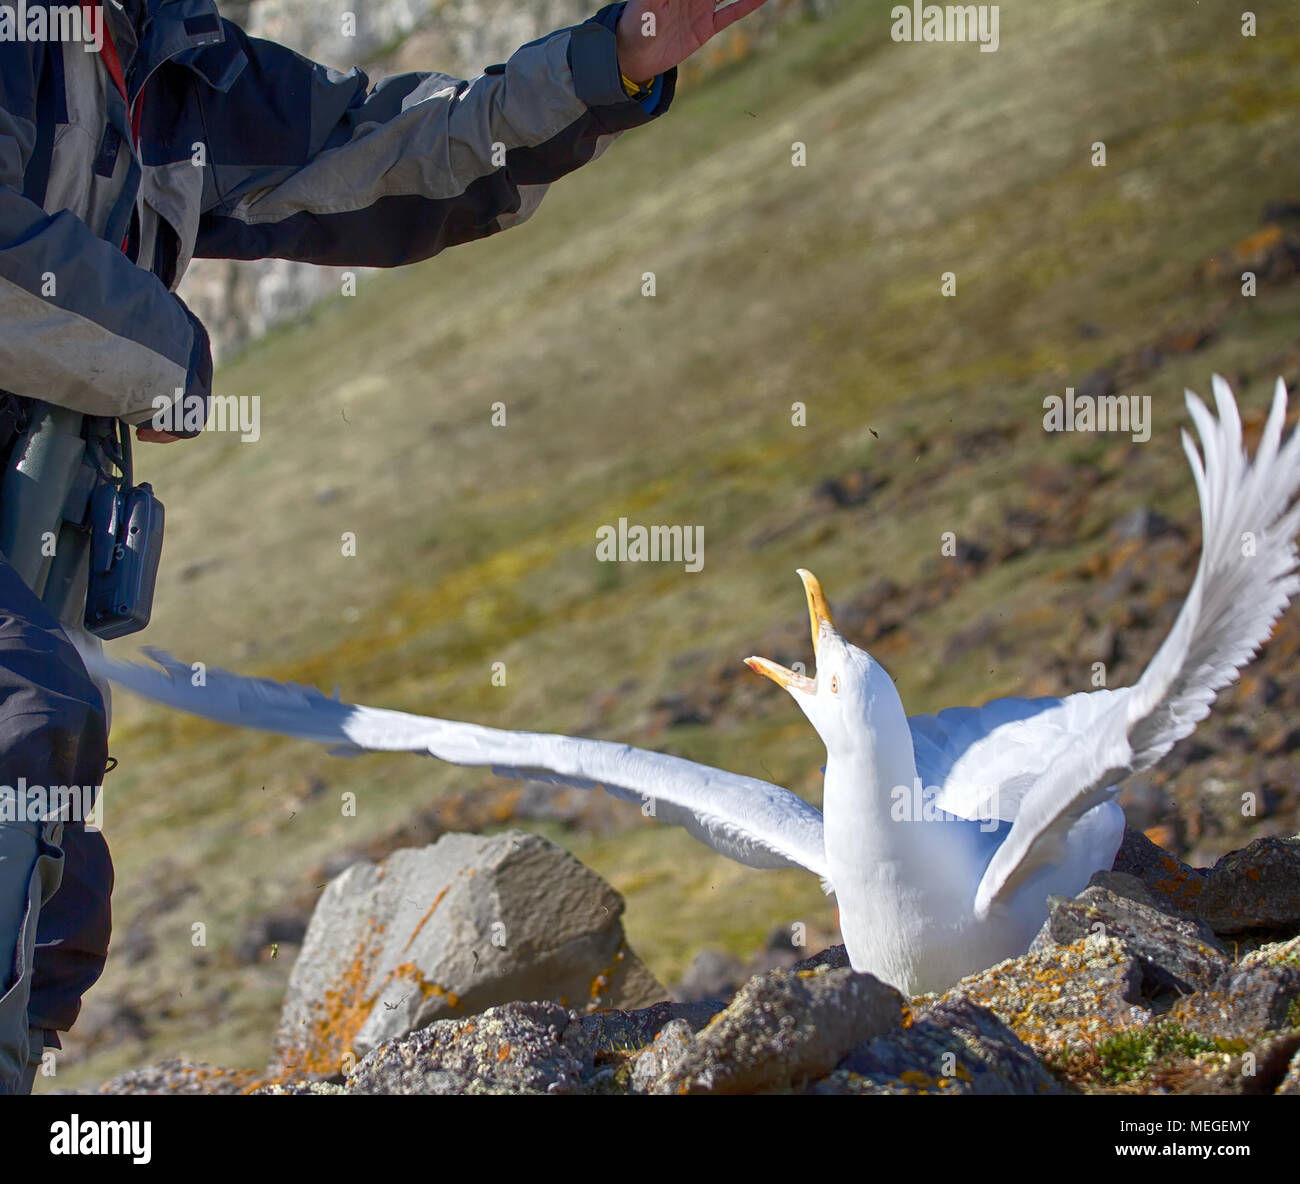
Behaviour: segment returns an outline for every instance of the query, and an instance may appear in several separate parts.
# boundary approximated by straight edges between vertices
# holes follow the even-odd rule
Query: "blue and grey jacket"
[[[436,73],[408,73],[371,84],[360,70],[341,73],[246,33],[218,15],[212,0],[108,0],[102,10],[124,71],[124,97],[102,58],[79,42],[0,41],[0,387],[20,395],[141,424],[183,392],[187,412],[209,394],[212,369],[207,335],[175,291],[192,257],[280,258],[320,264],[385,267],[422,260],[447,247],[517,225],[534,213],[549,183],[598,156],[617,133],[655,118],[671,103],[676,72],[657,78],[648,99],[630,100],[621,84],[614,30],[624,5],[609,5],[587,21],[532,42],[470,81]],[[140,147],[134,145],[132,116],[139,120]]]

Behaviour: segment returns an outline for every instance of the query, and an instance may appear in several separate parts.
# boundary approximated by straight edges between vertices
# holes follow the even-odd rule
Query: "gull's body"
[[[889,675],[873,662],[866,677],[868,726],[859,732],[863,747],[828,749],[823,801],[826,865],[839,902],[841,932],[852,964],[910,992],[946,987],[968,972],[1024,951],[1044,921],[1048,894],[1077,895],[1097,869],[1110,867],[1123,835],[1124,813],[1114,801],[1105,801],[1084,814],[1068,831],[1063,858],[1041,869],[984,918],[975,914],[975,889],[1011,826],[995,816],[963,818],[937,805],[940,767],[917,764],[917,752],[928,753],[917,729],[930,721],[908,721]],[[951,753],[954,739],[945,735],[941,753]]]
[[[803,571],[818,661],[815,679],[757,657],[747,663],[788,689],[827,747],[823,813],[780,786],[626,745],[491,728],[345,704],[308,689],[207,670],[205,685],[193,686],[189,667],[157,654],[162,671],[87,655],[93,670],[152,698],[212,719],[327,743],[342,751],[414,751],[464,765],[488,765],[502,775],[602,789],[635,802],[653,801],[656,818],[681,825],[717,851],[752,867],[807,867],[837,895],[841,928],[851,963],[910,993],[944,988],[962,976],[1024,951],[1045,918],[1048,894],[1077,895],[1095,871],[1111,866],[1123,833],[1123,814],[1115,800],[1121,780],[1157,762],[1209,712],[1215,695],[1255,653],[1299,584],[1294,540],[1300,521],[1300,432],[1281,442],[1287,400],[1280,381],[1255,460],[1246,457],[1236,405],[1228,385],[1215,376],[1217,421],[1190,392],[1187,401],[1204,449],[1204,462],[1185,432],[1184,443],[1201,499],[1203,543],[1196,579],[1169,636],[1133,687],[1034,700],[1010,699],[908,719],[889,674],[836,631],[818,581]]]

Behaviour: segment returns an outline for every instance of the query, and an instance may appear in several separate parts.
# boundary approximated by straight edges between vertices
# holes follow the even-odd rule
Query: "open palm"
[[[647,80],[681,63],[722,30],[760,7],[766,0],[736,0],[723,9],[716,8],[717,0],[629,0],[617,26],[619,63],[623,73],[637,82]]]

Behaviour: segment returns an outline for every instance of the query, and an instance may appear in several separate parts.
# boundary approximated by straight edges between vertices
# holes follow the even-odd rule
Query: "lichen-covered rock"
[[[362,1060],[347,1078],[347,1089],[355,1094],[582,1094],[594,1070],[594,1040],[570,1010],[552,1003],[509,1003],[464,1020],[444,1020],[379,1047]]]
[[[247,1093],[257,1084],[258,1076],[253,1072],[224,1069],[209,1064],[173,1058],[154,1065],[124,1073],[103,1084],[97,1092],[118,1095],[226,1095]]]
[[[345,1086],[334,1082],[298,1079],[282,1083],[272,1083],[250,1091],[252,1094],[286,1096],[292,1095],[333,1096],[346,1095],[348,1091]]]
[[[1265,965],[1270,966],[1291,966],[1300,968],[1300,936],[1279,942],[1265,943],[1243,955],[1239,962],[1243,966]]]
[[[1298,1049],[1291,1058],[1285,1073],[1275,1092],[1279,1094],[1300,1096],[1300,1049]]]
[[[810,1093],[963,1094],[1052,1094],[1064,1092],[1062,1087],[1021,1040],[994,1013],[962,997],[952,997],[915,1011],[907,1027],[865,1043],[852,1050],[833,1073],[810,1087]]]
[[[1210,927],[1193,916],[1176,916],[1171,912],[1157,907],[1141,881],[1129,875],[1112,873],[1104,881],[1109,887],[1094,883],[1073,899],[1056,896],[1048,897],[1048,917],[1030,950],[1036,952],[1051,944],[1070,945],[1095,932],[1119,941],[1142,968],[1146,980],[1185,993],[1216,980],[1228,965],[1226,955]]]
[[[1203,1055],[1183,1067],[1174,1079],[1178,1085],[1178,1092],[1219,1095],[1258,1095],[1290,1092],[1286,1087],[1292,1064],[1300,1054],[1300,1032],[1273,1034],[1245,1048],[1213,1055]]]
[[[720,1000],[687,1003],[665,1002],[637,1010],[603,1010],[580,1017],[580,1024],[591,1040],[596,1054],[634,1051],[650,1045],[664,1027],[671,1023],[684,1023],[692,1033],[704,1028],[725,1006]]]
[[[1067,946],[1056,945],[1000,963],[987,970],[964,978],[940,997],[944,1000],[962,996],[992,1011],[1037,1053],[1042,1054],[1105,1037],[1118,1029],[1150,1021],[1151,1012],[1142,1005],[1143,967],[1118,939],[1094,933]]]
[[[548,1000],[580,1010],[645,1006],[667,995],[628,947],[621,923],[623,900],[604,880],[559,848],[532,834],[508,832],[488,838],[450,833],[429,847],[396,851],[381,864],[358,863],[332,880],[320,899],[290,979],[277,1036],[272,1073],[334,1075],[377,1046],[442,1018],[463,1018],[504,1002]]]
[[[1137,877],[1157,900],[1181,912],[1194,912],[1203,882],[1203,872],[1185,864],[1137,830],[1126,828],[1122,842],[1113,864],[1113,871]]]
[[[1300,929],[1300,838],[1260,838],[1242,849],[1223,856],[1206,874],[1197,904],[1198,914],[1218,933],[1231,934],[1253,929],[1274,929],[1293,934]]]
[[[754,975],[729,1002],[670,1003],[625,949],[618,917],[622,903],[600,879],[537,837],[515,833],[485,840],[463,835],[346,871],[325,893],[294,974],[303,1055],[264,1077],[175,1060],[123,1075],[102,1088],[106,1093],[421,1094],[598,1094],[807,1092],[821,1094],[1036,1094],[1065,1091],[1300,1095],[1300,936],[1285,935],[1293,841],[1263,840],[1207,872],[1168,867],[1159,849],[1130,833],[1115,871],[1099,872],[1077,899],[1050,898],[1047,921],[1028,953],[963,979],[946,992],[907,1000],[873,976],[853,972],[843,946],[831,947],[791,967]],[[390,1018],[400,1029],[358,1063],[341,1055]],[[646,983],[652,1005],[618,1010],[601,1003]],[[1221,942],[1210,921],[1247,927]],[[412,1034],[404,1028],[432,1013],[435,1021]],[[555,991],[559,998],[512,995]],[[616,970],[594,970],[611,957]]]
[[[796,972],[815,970],[820,968],[833,969],[852,968],[846,949],[843,945],[836,945],[826,949],[794,964],[791,969]]]
[[[732,1003],[698,1034],[685,1054],[648,1088],[653,1093],[725,1093],[782,1091],[826,1076],[849,1050],[868,1039],[900,1028],[903,1016],[903,996],[873,976],[839,969],[810,971],[776,971],[752,978],[737,994]]]
[[[694,1030],[683,1020],[674,1020],[661,1029],[650,1046],[643,1050],[634,1062],[629,1085],[629,1092],[636,1094],[650,1093],[656,1082],[677,1071],[694,1047]]]
[[[1216,982],[1178,1000],[1168,1012],[1168,1018],[1189,1030],[1211,1037],[1232,1040],[1253,1040],[1263,1033],[1286,1026],[1293,1006],[1300,997],[1300,968],[1285,965],[1275,966],[1254,964],[1231,966]]]
[[[680,1001],[729,1000],[747,976],[744,964],[732,954],[718,949],[706,949],[698,952],[692,959],[679,981],[672,988],[673,997]]]

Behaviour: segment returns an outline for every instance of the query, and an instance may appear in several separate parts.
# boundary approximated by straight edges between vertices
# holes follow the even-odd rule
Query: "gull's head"
[[[810,572],[801,568],[798,572],[806,593],[815,659],[815,675],[810,676],[761,657],[746,658],[747,666],[787,689],[817,731],[830,754],[858,749],[873,742],[876,728],[882,724],[881,709],[883,705],[902,707],[889,675],[865,651],[849,643],[836,628],[819,580]]]

